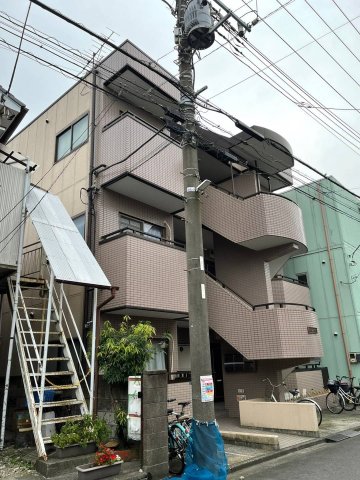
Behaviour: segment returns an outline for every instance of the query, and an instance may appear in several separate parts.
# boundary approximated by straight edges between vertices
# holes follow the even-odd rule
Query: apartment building
[[[169,392],[179,400],[190,395],[190,375],[185,236],[182,153],[178,132],[181,127],[178,121],[179,90],[163,78],[170,75],[129,41],[121,45],[122,50],[141,60],[143,65],[117,50],[108,56],[90,77],[100,90],[78,83],[50,106],[12,140],[11,146],[33,158],[40,167],[32,180],[37,181],[52,167],[50,172],[39,184],[57,194],[84,233],[110,283],[119,287],[118,295],[102,310],[102,320],[109,320],[116,325],[126,313],[134,320],[150,320],[156,329],[155,347],[157,352],[151,368],[167,368],[169,372]],[[291,185],[291,147],[285,139],[270,129],[255,127],[271,140],[266,146],[242,132],[231,139],[198,125],[200,178],[212,181],[202,196],[202,215],[212,362],[216,400],[224,401],[228,415],[238,416],[237,393],[243,389],[248,398],[264,396],[263,378],[280,379],[284,370],[321,356],[322,350],[317,317],[311,305],[308,287],[277,275],[290,256],[307,252],[301,209],[291,200],[275,193],[280,188]],[[85,328],[83,291],[74,289],[69,293],[77,314]],[[156,67],[161,75],[146,67],[146,62]],[[163,339],[169,339],[166,352]]]
[[[286,263],[285,270],[286,274],[298,279],[310,288],[312,304],[316,307],[324,353],[320,361],[320,366],[327,367],[331,378],[344,375],[360,377],[360,362],[359,271],[358,267],[359,257],[360,230],[359,199],[331,181],[336,179],[323,179],[284,194],[297,203],[303,212],[304,225],[308,244],[308,252],[295,256]]]

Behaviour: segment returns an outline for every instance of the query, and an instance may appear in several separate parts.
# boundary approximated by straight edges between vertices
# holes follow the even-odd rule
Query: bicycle
[[[284,381],[277,385],[274,385],[269,378],[265,377],[262,381],[268,381],[272,389],[270,400],[274,402],[278,402],[274,394],[274,388],[285,387],[288,393],[292,396],[291,400],[293,401],[296,400],[296,403],[310,403],[315,405],[318,426],[320,426],[322,422],[322,410],[319,404],[314,400],[310,398],[306,397],[301,397],[297,399],[300,395],[300,391],[297,389],[289,389]]]
[[[330,391],[326,397],[326,405],[328,410],[332,413],[336,414],[340,414],[343,410],[350,411],[354,410],[356,407],[360,405],[360,386],[357,387],[353,385],[354,377],[341,376],[336,376],[336,380],[330,380],[327,385]],[[341,380],[348,379],[350,382],[350,384]]]
[[[185,466],[185,454],[188,443],[190,432],[190,425],[191,421],[190,417],[184,414],[184,408],[192,402],[179,402],[178,405],[182,407],[180,413],[176,413],[173,409],[168,409],[168,416],[174,415],[177,418],[169,422],[168,429],[169,466],[169,472],[176,475],[180,475],[183,471]],[[177,399],[169,399],[168,402],[172,402]]]

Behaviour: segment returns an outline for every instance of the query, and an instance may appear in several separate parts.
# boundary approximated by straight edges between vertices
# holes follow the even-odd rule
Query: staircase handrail
[[[64,290],[63,292],[63,299],[64,299],[71,317],[72,319],[72,323],[75,329],[77,336],[79,339],[79,343],[84,353],[84,356],[90,372],[91,369],[91,365],[88,359],[87,353],[85,349],[76,324],[74,319],[67,299]],[[85,374],[82,364],[81,360],[77,351],[74,341],[73,336],[70,334],[69,337],[71,341],[76,358],[87,389],[90,395],[90,388],[86,379],[87,374]],[[58,309],[55,303],[55,296],[60,305],[60,299],[56,288],[54,288],[53,303],[54,311],[60,323],[60,314]],[[71,333],[70,327],[64,311],[62,309],[62,319],[65,323],[66,328],[68,332]],[[62,283],[60,287],[63,291]]]
[[[206,271],[206,275],[208,276],[217,283],[223,288],[227,290],[238,298],[243,302],[252,310],[254,310],[254,306],[250,302],[235,291],[230,287],[220,280],[213,274],[207,270]]]
[[[20,324],[19,312],[17,310],[16,315],[16,332],[19,337],[19,341],[22,337],[22,342],[19,342],[18,349],[19,347],[23,355],[20,355],[20,361],[24,360],[25,351],[24,353],[24,345],[29,359],[31,357],[30,352],[25,334],[23,334],[23,329]],[[23,308],[23,312],[24,312],[29,329],[31,339],[36,356],[38,364],[41,370],[42,364],[38,351],[35,339],[32,330],[28,316],[26,308]],[[36,390],[39,396],[39,387],[35,373],[33,363],[29,362],[30,363]],[[9,283],[12,299],[14,296],[14,288],[10,280]],[[19,295],[23,306],[25,305],[21,289],[20,287],[19,291]]]

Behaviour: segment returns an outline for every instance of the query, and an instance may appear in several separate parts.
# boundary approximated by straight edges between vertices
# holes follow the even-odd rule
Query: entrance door
[[[212,374],[214,382],[214,401],[219,402],[224,401],[223,374],[222,365],[221,346],[220,341],[215,343],[210,343],[211,358],[212,366]]]

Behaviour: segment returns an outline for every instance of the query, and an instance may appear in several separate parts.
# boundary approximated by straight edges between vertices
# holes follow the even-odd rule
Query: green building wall
[[[360,373],[360,363],[351,363],[349,372],[344,343],[346,342],[349,354],[360,354],[360,275],[360,248],[354,253],[360,242],[360,200],[345,191],[328,180],[324,179],[296,190],[291,190],[283,195],[295,201],[302,211],[308,249],[308,253],[291,258],[284,267],[285,275],[295,278],[299,275],[306,273],[309,285],[312,303],[316,310],[319,320],[320,330],[324,351],[321,365],[328,367],[330,377],[353,374],[359,381]],[[340,318],[342,318],[344,336],[343,338]],[[326,236],[327,229],[328,243]]]

